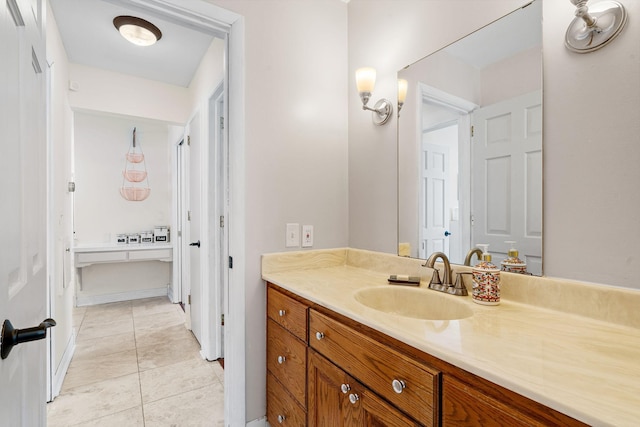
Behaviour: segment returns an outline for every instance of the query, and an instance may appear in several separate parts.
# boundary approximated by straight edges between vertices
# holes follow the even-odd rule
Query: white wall
[[[640,23],[635,17],[640,16],[640,2],[625,2],[630,18],[627,27],[617,40],[603,50],[584,55],[571,53],[563,45],[565,31],[572,19],[575,8],[569,1],[543,0],[544,122],[544,265],[545,275],[640,289],[636,273],[640,268],[637,243],[640,239],[640,222],[637,218],[640,205],[637,186],[640,181],[640,150],[637,143],[640,129]],[[382,96],[396,100],[395,73],[405,66],[526,3],[520,0],[472,1],[433,0],[428,2],[407,0],[352,0],[349,4],[349,219],[350,246],[392,253],[396,253],[396,181],[395,120],[382,128],[372,126],[369,113],[362,112],[352,77],[356,68],[366,65],[377,67],[379,80],[373,95],[374,100]]]
[[[314,248],[342,247],[348,243],[347,214],[347,43],[347,4],[336,0],[272,0],[262,1],[240,0],[214,0],[215,4],[245,16],[245,80],[246,224],[245,281],[246,309],[246,388],[247,421],[262,418],[266,412],[265,310],[266,300],[265,286],[260,274],[260,254],[285,250],[285,223],[290,222],[315,225]]]
[[[109,116],[98,114],[76,112],[74,122],[76,192],[75,193],[75,237],[78,244],[86,244],[115,242],[116,235],[122,233],[132,233],[151,230],[157,225],[169,225],[171,220],[171,176],[170,149],[167,143],[168,137],[168,129],[166,124],[147,120]],[[123,183],[122,171],[125,167],[125,156],[131,143],[133,127],[137,128],[136,137],[137,145],[144,152],[149,184],[151,189],[149,197],[143,201],[127,201],[120,194],[119,190]]]

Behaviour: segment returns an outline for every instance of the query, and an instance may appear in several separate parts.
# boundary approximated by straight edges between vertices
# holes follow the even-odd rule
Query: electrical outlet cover
[[[312,247],[313,245],[313,233],[314,227],[311,225],[303,225],[302,228],[302,247]]]

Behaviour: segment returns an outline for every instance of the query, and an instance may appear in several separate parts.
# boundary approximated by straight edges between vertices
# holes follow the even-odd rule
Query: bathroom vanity
[[[267,284],[267,417],[271,425],[384,425],[388,426],[475,425],[632,425],[640,416],[640,411],[633,398],[639,390],[640,331],[636,328],[604,322],[505,299],[498,308],[474,305],[468,297],[445,295],[423,288],[407,288],[387,284],[388,272],[416,275],[428,278],[432,273],[414,260],[352,249],[333,250],[264,255],[262,264],[263,276]],[[429,316],[432,295],[438,306],[451,307],[452,318],[438,320],[427,317],[447,318],[446,311]],[[424,305],[422,313],[409,301],[392,301],[408,296]],[[509,287],[508,274],[502,287]],[[620,351],[621,342],[626,343],[624,352]],[[381,296],[377,301],[369,295]]]

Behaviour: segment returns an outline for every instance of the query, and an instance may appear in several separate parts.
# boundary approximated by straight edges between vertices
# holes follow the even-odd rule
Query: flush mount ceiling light
[[[616,1],[604,1],[594,4],[591,8],[587,7],[588,0],[570,0],[576,7],[575,16],[566,33],[565,40],[565,44],[568,49],[574,52],[581,53],[588,53],[599,49],[611,42],[614,38],[620,34],[627,21],[627,13],[623,5]]]
[[[148,46],[152,45],[162,38],[162,32],[153,24],[141,18],[130,16],[118,16],[114,18],[113,23],[115,27],[125,39],[134,44],[140,46]]]

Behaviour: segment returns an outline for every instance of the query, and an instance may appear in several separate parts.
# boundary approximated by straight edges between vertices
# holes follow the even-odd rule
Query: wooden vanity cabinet
[[[269,286],[267,293],[267,417],[270,424],[295,427],[305,425],[306,421],[307,389],[306,385],[307,359],[307,306]]]
[[[401,412],[380,398],[374,393],[318,353],[309,348],[308,358],[308,426],[313,427],[354,427],[369,426],[402,427],[414,427],[419,425]]]

